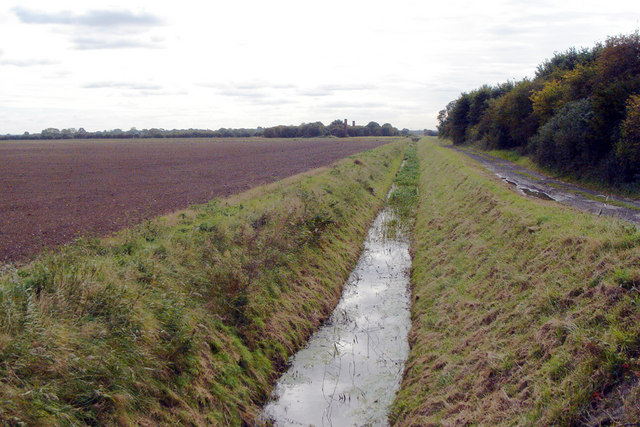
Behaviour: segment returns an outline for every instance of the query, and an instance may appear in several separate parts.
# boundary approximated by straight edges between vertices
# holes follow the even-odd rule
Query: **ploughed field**
[[[314,168],[326,165],[344,157],[388,143],[390,139],[380,138],[317,139],[304,140],[192,138],[187,139],[111,140],[68,140],[47,142],[13,141],[0,143],[0,262],[23,260],[46,248],[66,243],[81,235],[103,235],[152,217],[222,196],[240,192],[254,186],[270,182]]]

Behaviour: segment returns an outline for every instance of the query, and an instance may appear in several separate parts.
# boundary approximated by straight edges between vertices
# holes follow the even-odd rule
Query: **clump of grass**
[[[417,156],[417,147],[415,143],[412,143],[405,153],[403,164],[394,181],[393,190],[390,195],[388,201],[389,206],[393,209],[397,216],[399,221],[397,221],[399,226],[406,228],[410,227],[415,217],[415,206],[417,202],[417,189],[420,173],[419,162]]]
[[[358,155],[359,165],[350,160],[223,200],[216,200],[167,217],[144,223],[106,240],[86,239],[44,255],[29,265],[4,267],[0,281],[0,420],[10,425],[227,425],[252,424],[268,395],[279,370],[319,324],[330,314],[340,295],[341,288],[358,257],[368,226],[383,203],[378,195],[387,193],[407,143],[398,142]]]
[[[471,160],[425,139],[417,146],[421,169],[416,222],[412,234],[412,312],[411,351],[400,391],[391,411],[393,425],[473,424],[488,425],[562,425],[637,422],[640,404],[640,330],[639,247],[637,227],[620,221],[581,213],[560,205],[541,202],[513,194]]]

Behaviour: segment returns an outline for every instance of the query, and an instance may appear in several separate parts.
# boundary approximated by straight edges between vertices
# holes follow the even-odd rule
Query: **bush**
[[[616,157],[625,171],[627,176],[625,178],[628,180],[640,172],[640,95],[634,95],[627,100],[626,107],[626,116],[621,125],[620,129],[621,137],[616,146]]]
[[[569,103],[558,110],[531,140],[528,150],[532,153],[536,161],[541,165],[565,172],[571,172],[597,162],[598,144],[593,136],[594,114],[592,110],[591,103],[587,98]]]

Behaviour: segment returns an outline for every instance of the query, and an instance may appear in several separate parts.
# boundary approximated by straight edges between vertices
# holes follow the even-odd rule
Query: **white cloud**
[[[56,64],[57,62],[52,60],[46,59],[0,59],[0,65],[10,65],[18,67],[30,67],[48,65]]]
[[[161,85],[146,83],[115,82],[111,81],[103,81],[101,82],[94,82],[85,84],[81,87],[91,89],[118,88],[121,89],[146,90],[158,90],[163,88]]]
[[[492,84],[533,75],[538,63],[569,47],[588,47],[610,35],[633,32],[639,26],[636,2],[623,0],[599,1],[487,0],[483,2],[456,0],[437,3],[414,0],[326,1],[320,4],[291,0],[219,2],[127,0],[84,2],[77,0],[8,0],[0,9],[0,81],[12,83],[0,86],[4,107],[0,133],[36,132],[47,126],[95,129],[143,127],[186,128],[248,127],[349,118],[361,123],[373,120],[410,128],[435,127],[437,112],[458,95],[486,83]]]
[[[47,24],[76,25],[92,27],[114,28],[115,27],[141,27],[162,25],[163,21],[158,17],[148,13],[136,13],[126,10],[90,10],[81,14],[77,14],[69,11],[49,12],[45,12],[35,11],[17,6],[11,9],[23,23],[30,24]]]

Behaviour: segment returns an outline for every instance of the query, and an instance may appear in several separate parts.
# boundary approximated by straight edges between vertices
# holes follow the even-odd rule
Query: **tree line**
[[[486,149],[512,149],[531,156],[535,162],[546,168],[579,177],[610,183],[620,183],[640,180],[640,36],[637,32],[627,35],[613,36],[591,48],[571,49],[558,53],[538,66],[534,78],[507,82],[494,86],[485,85],[461,96],[447,105],[438,115],[438,130],[441,137],[450,138],[454,144],[473,144]]]
[[[396,136],[402,134],[410,134],[408,129],[400,130],[388,123],[381,125],[373,121],[364,126],[349,125],[345,127],[344,122],[340,120],[334,120],[330,125],[326,126],[321,122],[303,123],[297,126],[291,125],[283,125],[265,128],[260,127],[254,128],[241,128],[237,129],[223,128],[217,130],[201,129],[178,129],[168,130],[155,128],[139,130],[135,128],[128,130],[118,129],[90,132],[82,128],[77,129],[73,128],[64,129],[50,128],[45,129],[38,133],[32,133],[26,132],[20,135],[0,135],[0,139],[8,140],[35,139],[49,140],[54,139],[98,139],[121,138],[179,138],[202,137],[256,137],[279,138],[306,138],[328,136],[343,137],[366,136]]]
[[[345,126],[343,121],[338,119],[325,126],[322,122],[306,123],[301,124],[298,126],[279,126],[263,129],[262,136],[270,138],[275,137],[279,138],[302,137],[313,137],[326,136],[345,137],[368,136],[397,136],[401,134],[399,130],[387,122],[381,126],[379,123],[371,121],[367,125],[363,126],[353,124]]]

